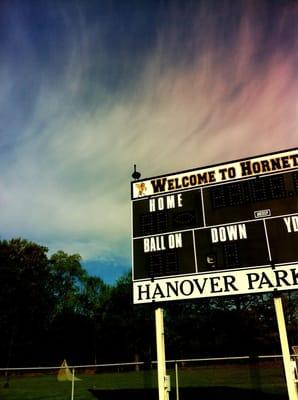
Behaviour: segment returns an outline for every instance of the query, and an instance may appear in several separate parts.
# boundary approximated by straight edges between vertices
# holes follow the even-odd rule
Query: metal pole
[[[71,396],[71,400],[74,400],[74,388],[75,374],[75,370],[73,367],[72,372],[72,387]]]
[[[157,308],[155,311],[156,335],[157,357],[158,381],[158,386],[159,400],[168,400],[168,393],[165,388],[166,370],[165,350],[164,333],[164,328],[163,309]]]
[[[179,388],[178,373],[178,364],[176,360],[175,365],[175,369],[176,385],[176,400],[179,400]]]
[[[294,379],[292,372],[290,355],[287,334],[285,320],[284,315],[282,301],[281,297],[274,297],[274,302],[277,319],[278,326],[281,345],[282,350],[284,367],[287,385],[289,400],[298,400],[298,395]]]

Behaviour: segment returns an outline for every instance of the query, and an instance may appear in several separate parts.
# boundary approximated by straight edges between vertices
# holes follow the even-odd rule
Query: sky
[[[22,237],[48,247],[50,255],[60,249],[70,254],[79,253],[87,270],[110,284],[131,268],[131,245],[130,184],[134,163],[145,178],[296,147],[298,142],[297,86],[298,24],[296,1],[276,0],[198,0],[194,1],[140,0],[0,0],[0,239]]]

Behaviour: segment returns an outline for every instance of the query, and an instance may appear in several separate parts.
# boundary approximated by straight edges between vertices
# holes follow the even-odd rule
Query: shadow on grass
[[[214,387],[212,388],[181,388],[179,391],[180,398],[184,400],[240,400],[286,400],[288,396],[279,394],[266,394],[255,390],[231,388],[227,387]],[[157,389],[113,389],[109,390],[99,389],[88,389],[98,400],[121,400],[125,399],[134,400],[156,400],[158,397],[158,393]],[[176,395],[175,388],[173,388],[170,393],[170,400],[176,400]]]

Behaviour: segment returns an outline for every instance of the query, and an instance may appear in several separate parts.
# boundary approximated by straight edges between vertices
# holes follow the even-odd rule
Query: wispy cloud
[[[150,49],[140,50],[140,43],[128,36],[115,51],[108,48],[106,25],[101,26],[102,16],[89,21],[83,5],[70,11],[69,6],[55,8],[47,17],[47,30],[41,29],[41,37],[23,8],[7,8],[6,12],[15,23],[7,28],[0,70],[1,140],[0,144],[1,158],[0,200],[1,236],[7,237],[21,235],[46,244],[54,251],[59,248],[81,253],[85,259],[101,258],[110,260],[122,257],[129,259],[130,247],[130,191],[129,182],[134,162],[146,176],[185,169],[295,146],[297,142],[297,82],[295,72],[297,45],[294,32],[288,29],[297,17],[293,6],[282,7],[274,14],[252,2],[254,7],[240,7],[234,12],[229,2],[211,9],[204,6],[208,2],[202,2],[202,7],[188,7],[160,15],[150,39]],[[291,45],[286,41],[291,36]]]

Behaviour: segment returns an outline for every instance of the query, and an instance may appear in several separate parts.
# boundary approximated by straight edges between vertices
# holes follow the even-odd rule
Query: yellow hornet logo
[[[147,189],[147,188],[144,182],[140,183],[136,183],[136,186],[138,190],[138,194],[139,196],[143,196],[145,193]]]

